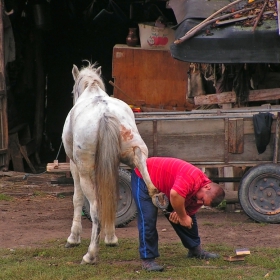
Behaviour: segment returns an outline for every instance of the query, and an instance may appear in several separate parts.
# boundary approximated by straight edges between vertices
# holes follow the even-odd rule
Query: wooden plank
[[[245,256],[224,256],[224,260],[227,261],[231,262],[238,261],[243,261],[245,260]]]
[[[15,134],[9,135],[9,149],[10,157],[12,161],[14,171],[23,172],[24,172],[24,167],[22,157],[22,155],[19,148],[18,141],[18,135],[16,132]]]
[[[229,122],[229,132],[228,130],[229,140],[228,151],[231,153],[236,153],[240,154],[243,153],[244,149],[244,137],[243,119],[241,118],[237,119],[230,119]]]
[[[194,101],[195,105],[204,105],[217,104],[232,103],[236,103],[236,94],[233,92],[223,92],[223,93],[204,95],[194,97]],[[280,99],[280,88],[276,88],[272,89],[268,89],[254,90],[249,92],[248,101],[250,102],[257,101],[276,100]]]
[[[244,135],[244,149],[243,153],[239,154],[229,153],[229,162],[235,161],[238,162],[245,162],[254,161],[260,163],[267,162],[272,162],[273,158],[274,142],[274,135],[271,135],[270,143],[268,144],[264,153],[260,154],[259,155],[257,149],[256,145],[255,138],[254,134],[250,134],[248,135]]]
[[[280,34],[280,1],[278,0],[277,1],[277,8],[278,20],[278,24],[279,36]]]

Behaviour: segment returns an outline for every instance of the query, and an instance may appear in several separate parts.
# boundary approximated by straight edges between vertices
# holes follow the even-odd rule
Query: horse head
[[[89,66],[82,68],[80,72],[78,68],[76,65],[73,65],[72,73],[74,81],[75,81],[73,89],[73,95],[74,101],[73,99],[74,104],[75,104],[77,100],[81,95],[84,91],[84,90],[90,86],[99,86],[104,92],[105,90],[105,86],[102,78],[101,77],[101,67],[100,65],[97,69],[95,67],[97,63],[92,64],[88,61]]]

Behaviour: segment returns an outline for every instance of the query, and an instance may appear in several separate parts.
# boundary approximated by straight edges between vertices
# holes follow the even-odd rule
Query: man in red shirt
[[[170,202],[169,207],[167,211],[172,213],[166,216],[182,242],[183,246],[189,250],[187,257],[192,258],[211,259],[220,257],[216,254],[207,252],[201,248],[196,217],[195,214],[202,205],[214,207],[220,204],[224,198],[225,194],[223,189],[217,184],[212,182],[200,169],[185,161],[176,158],[160,157],[147,158],[147,167],[152,181],[158,190],[166,195]],[[156,225],[158,209],[153,203],[150,197],[145,183],[138,169],[132,170],[131,183],[133,196],[137,206],[138,212],[139,251],[142,262],[143,269],[150,271],[163,271],[163,267],[155,262],[155,258],[159,257],[158,246],[158,235]]]

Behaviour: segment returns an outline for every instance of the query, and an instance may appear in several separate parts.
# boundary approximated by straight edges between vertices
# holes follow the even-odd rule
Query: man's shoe
[[[151,272],[152,271],[163,271],[164,267],[156,263],[154,259],[145,259],[147,260],[143,260],[142,264],[142,268],[147,271]]]
[[[188,255],[187,253],[187,258],[191,258],[206,259],[215,259],[221,257],[218,254],[207,252],[202,249],[201,250],[201,246],[198,246],[194,248],[189,250]]]

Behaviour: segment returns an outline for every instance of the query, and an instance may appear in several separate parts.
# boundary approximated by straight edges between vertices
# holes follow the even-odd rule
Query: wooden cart
[[[145,112],[135,114],[137,127],[149,150],[149,156],[163,156],[180,158],[189,162],[200,168],[208,168],[241,167],[244,171],[241,177],[225,177],[220,175],[212,180],[218,182],[240,182],[236,196],[246,214],[256,221],[270,223],[280,223],[280,161],[278,157],[279,149],[279,138],[280,106],[276,105],[269,108],[259,107],[248,107],[241,109],[228,109],[196,110],[185,112]],[[253,114],[271,113],[273,118],[271,128],[270,142],[263,153],[259,154],[256,144],[253,120]],[[122,213],[131,213],[135,218],[135,205],[132,200],[129,178],[122,178],[123,171],[120,171],[121,189],[127,196],[119,195],[126,198],[126,203],[121,199],[118,211]],[[47,165],[47,171],[69,171],[69,164],[56,162]],[[128,216],[126,221],[120,224],[125,225],[132,219]],[[133,207],[134,211],[130,211],[129,207]],[[129,169],[126,165],[121,168]]]
[[[276,105],[268,109],[261,107],[248,107],[241,109],[228,109],[196,110],[189,112],[166,112],[142,113],[136,114],[136,122],[140,133],[147,145],[149,150],[149,156],[164,156],[181,158],[199,167],[215,167],[219,168],[226,167],[242,167],[245,172],[240,178],[229,177],[220,177],[212,180],[224,182],[240,181],[238,192],[238,198],[241,205],[245,212],[253,219],[260,222],[276,223],[280,223],[280,170],[278,154],[279,152],[279,136],[280,106]],[[257,149],[254,130],[253,115],[257,114],[268,113],[272,114],[272,119],[270,141],[266,148],[265,152],[259,154]]]

